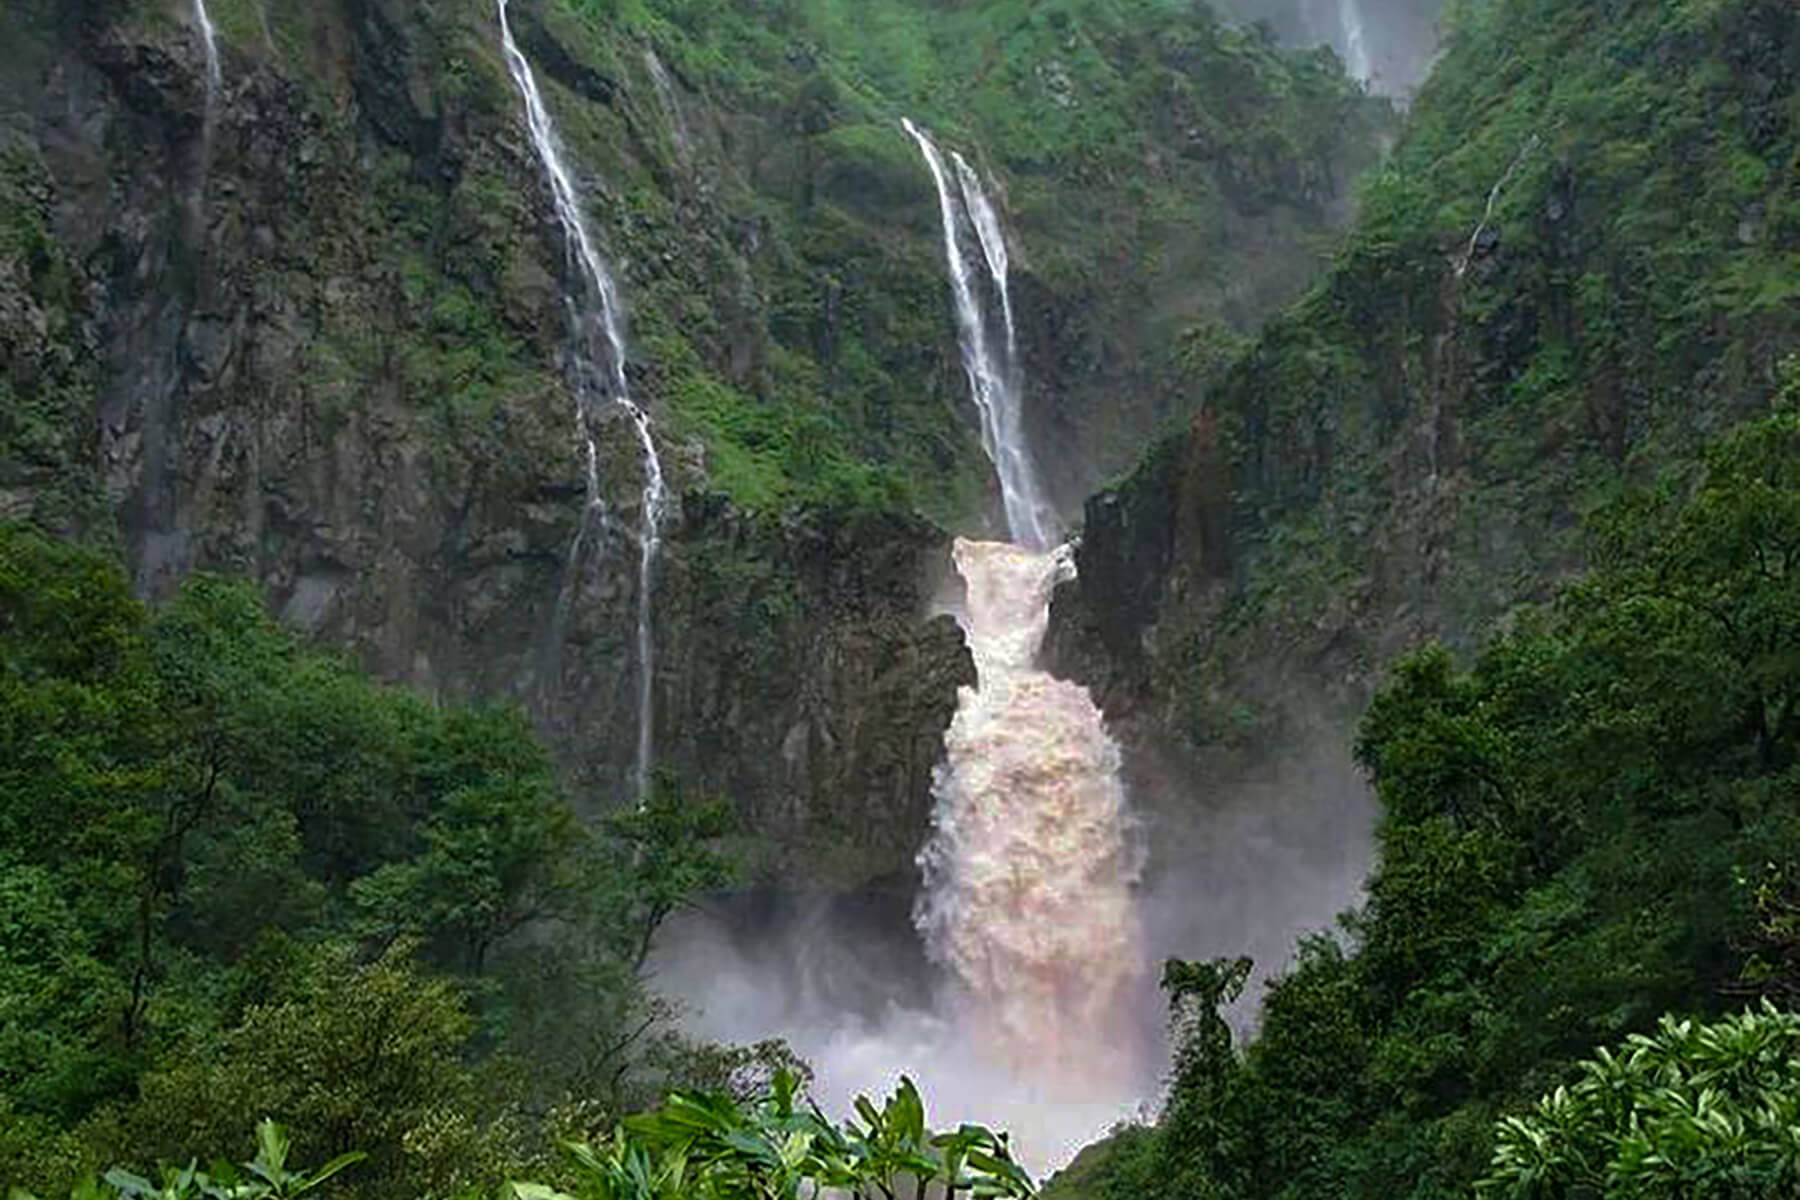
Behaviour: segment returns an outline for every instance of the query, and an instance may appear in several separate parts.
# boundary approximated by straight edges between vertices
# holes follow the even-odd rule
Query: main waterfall
[[[937,782],[933,837],[920,859],[926,881],[917,920],[933,956],[951,969],[967,1004],[975,1044],[1057,1097],[1080,1091],[1114,1095],[1138,1082],[1141,1064],[1131,1055],[1138,1023],[1133,1000],[1145,963],[1132,890],[1138,868],[1119,771],[1120,755],[1087,691],[1035,667],[1052,589],[1074,571],[1067,548],[1042,553],[1008,544],[958,541],[954,558],[968,590],[963,622],[976,661],[978,685],[963,689]]]
[[[587,511],[570,557],[573,570],[591,521],[603,510],[595,429],[603,403],[609,399],[627,418],[639,443],[644,471],[639,532],[639,579],[636,642],[638,665],[638,724],[634,780],[640,802],[647,793],[653,745],[654,697],[653,585],[661,541],[661,524],[668,498],[664,473],[647,412],[633,400],[626,371],[626,351],[617,286],[588,228],[570,173],[563,161],[554,128],[531,67],[515,43],[508,18],[508,0],[497,0],[505,60],[524,105],[531,140],[545,171],[571,262],[580,276],[581,290],[567,294],[573,336],[572,372],[577,401],[576,428],[585,455]]]
[[[918,145],[936,184],[964,364],[999,481],[1013,544],[958,540],[953,557],[967,588],[960,618],[977,666],[977,686],[963,689],[935,784],[934,831],[920,859],[925,885],[915,916],[929,952],[956,980],[950,1003],[974,1050],[1052,1103],[1109,1098],[1127,1105],[1142,1080],[1135,999],[1146,961],[1133,891],[1139,869],[1120,772],[1120,754],[1087,690],[1039,670],[1036,660],[1047,625],[1051,593],[1076,570],[1068,546],[1052,548],[1056,528],[1026,445],[1004,232],[980,177],[961,154],[952,152],[958,188],[953,193],[944,156],[929,135],[908,120],[904,128]],[[974,228],[1000,314],[1004,349],[997,351],[963,246],[963,220]]]
[[[1142,857],[1120,776],[1120,752],[1088,692],[1038,666],[1053,590],[1076,571],[1029,455],[1020,405],[1024,393],[1008,277],[1011,258],[997,204],[974,165],[910,121],[904,125],[929,167],[936,192],[962,359],[1005,504],[1011,542],[957,540],[953,557],[965,587],[947,606],[957,613],[978,669],[975,685],[962,688],[933,783],[932,829],[918,858],[923,883],[910,915],[936,982],[921,995],[907,950],[862,936],[835,935],[831,906],[811,907],[767,936],[743,936],[698,914],[657,958],[659,977],[699,1004],[693,1027],[704,1036],[736,1042],[780,1036],[817,1068],[816,1095],[827,1111],[849,1107],[858,1094],[886,1093],[902,1068],[918,1082],[939,1122],[983,1121],[1012,1131],[1014,1152],[1034,1171],[1056,1169],[1152,1097],[1158,1084],[1160,1006],[1150,985],[1138,886]]]

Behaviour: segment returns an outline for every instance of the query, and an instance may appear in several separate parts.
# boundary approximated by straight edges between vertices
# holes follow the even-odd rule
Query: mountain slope
[[[1161,743],[1204,753],[1274,745],[1284,726],[1309,711],[1354,712],[1394,651],[1434,633],[1466,646],[1490,618],[1546,589],[1580,562],[1576,515],[1665,464],[1692,463],[1701,438],[1765,407],[1780,359],[1800,331],[1800,174],[1796,167],[1796,15],[1785,3],[1544,3],[1498,0],[1457,10],[1441,64],[1422,91],[1390,160],[1365,184],[1362,214],[1329,273],[1210,384],[1191,427],[1155,448],[1131,476],[1088,503],[1080,581],[1060,596],[1054,640],[1066,668],[1100,685],[1110,711]]]
[[[1289,54],[1192,6],[1152,0],[1080,0],[950,10],[919,0],[862,5],[518,2],[512,17],[576,167],[589,217],[624,286],[635,389],[652,413],[679,494],[655,601],[657,757],[696,788],[731,793],[751,826],[828,878],[906,877],[924,830],[932,765],[967,661],[954,630],[922,616],[944,562],[942,526],[989,527],[992,487],[958,358],[932,183],[897,122],[908,111],[981,160],[1002,186],[1021,259],[1017,293],[1047,457],[1067,460],[1060,493],[1072,506],[1100,464],[1127,462],[1150,427],[1182,402],[1164,336],[1177,327],[1246,328],[1301,287],[1385,109],[1351,89],[1328,54]],[[527,702],[592,805],[606,807],[623,791],[635,748],[637,444],[622,425],[602,437],[601,472],[610,513],[594,571],[567,569],[584,490],[565,367],[564,252],[500,51],[490,0],[345,0],[297,6],[213,0],[224,78],[213,96],[190,4],[178,0],[27,0],[0,13],[1,385],[0,502],[6,515],[120,542],[141,592],[160,596],[195,567],[254,576],[291,626],[352,648],[377,673],[448,696],[506,696]]]

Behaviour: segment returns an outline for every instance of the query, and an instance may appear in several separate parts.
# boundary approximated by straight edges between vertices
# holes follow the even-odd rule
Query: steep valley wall
[[[21,0],[0,16],[0,515],[118,544],[143,592],[162,596],[195,569],[253,575],[287,623],[346,649],[381,675],[441,694],[521,701],[557,747],[582,803],[603,810],[624,796],[633,753],[636,456],[629,430],[607,430],[600,458],[609,517],[595,568],[568,571],[584,485],[564,364],[563,251],[499,55],[492,6],[473,0],[345,0],[297,6],[214,0],[223,76],[214,92],[189,6],[169,0]],[[609,24],[578,3],[515,4],[520,43],[541,74],[629,308],[633,389],[648,400],[678,496],[655,601],[657,759],[687,786],[732,797],[771,877],[909,890],[943,731],[971,665],[954,626],[927,613],[946,566],[946,528],[990,529],[997,509],[956,354],[929,182],[898,125],[920,84],[876,71],[879,50],[836,26],[788,27],[729,6],[685,24]],[[1198,10],[1140,31],[1130,6],[1098,0],[976,25],[930,47],[948,84],[916,110],[1007,182],[1035,439],[1065,509],[1134,457],[1151,428],[1185,410],[1195,377],[1303,284],[1385,117],[1318,55],[1289,55]]]

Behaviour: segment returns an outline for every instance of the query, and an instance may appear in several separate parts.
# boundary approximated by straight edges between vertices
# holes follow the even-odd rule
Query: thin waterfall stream
[[[201,33],[207,69],[208,97],[209,111],[222,83],[222,68],[217,41],[217,31],[210,17],[205,0],[193,0],[196,23]]]
[[[944,156],[931,136],[908,119],[902,123],[921,151],[936,185],[944,234],[945,254],[958,323],[963,364],[980,418],[983,447],[996,468],[1010,537],[1034,549],[1048,549],[1055,539],[1054,523],[1038,482],[1023,435],[1017,374],[1012,352],[1015,343],[1006,278],[1008,261],[996,216],[973,170],[959,158],[959,187],[953,190]],[[993,286],[1003,298],[1006,354],[996,353],[985,313],[977,295],[974,274],[964,251],[962,229],[965,219],[975,226]],[[958,193],[972,184],[980,204],[958,203]]]
[[[605,509],[599,474],[599,449],[595,428],[608,401],[625,415],[639,444],[644,474],[641,495],[636,633],[637,679],[637,739],[633,781],[640,804],[648,794],[654,735],[654,582],[669,493],[649,414],[633,400],[626,370],[627,353],[618,288],[590,230],[531,65],[516,45],[508,17],[508,0],[496,0],[507,68],[522,99],[530,138],[549,183],[553,204],[571,263],[582,285],[566,296],[572,324],[572,376],[577,399],[576,425],[586,467],[586,511],[570,557],[573,570],[590,523]]]
[[[645,47],[644,60],[659,102],[668,121],[678,159],[683,166],[691,166],[693,155],[691,137],[673,81],[667,69],[653,48]]]
[[[1366,84],[1372,82],[1372,65],[1368,44],[1364,17],[1358,0],[1338,0],[1339,20],[1345,47],[1345,69],[1351,77]]]

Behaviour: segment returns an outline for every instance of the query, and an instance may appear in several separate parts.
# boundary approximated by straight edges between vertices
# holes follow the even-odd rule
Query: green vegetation
[[[752,508],[813,503],[918,507],[943,522],[962,522],[982,503],[989,469],[977,445],[958,365],[930,180],[898,121],[907,114],[933,127],[996,175],[1040,327],[1072,326],[1070,341],[1028,347],[1041,405],[1081,447],[1069,457],[1118,467],[1134,456],[1150,428],[1189,401],[1185,361],[1171,349],[1187,327],[1246,326],[1296,292],[1322,250],[1329,208],[1352,171],[1373,160],[1373,135],[1388,113],[1349,82],[1328,52],[1293,53],[1186,0],[1022,0],[948,7],[919,0],[696,4],[683,0],[564,0],[544,16],[563,44],[604,74],[626,80],[667,140],[676,132],[644,74],[642,46],[651,45],[676,79],[693,150],[685,164],[671,143],[653,147],[672,183],[642,184],[644,140],[587,117],[572,94],[557,98],[582,159],[619,178],[631,214],[608,239],[624,259],[660,258],[698,222],[715,227],[674,261],[631,280],[634,325],[655,397],[709,449],[710,482]],[[728,226],[753,213],[758,313],[744,312],[742,244]],[[750,317],[763,321],[767,338],[747,357]]]
[[[1557,1093],[1582,1055],[1652,1027],[1661,1012],[1715,1014],[1757,995],[1791,1000],[1800,981],[1791,880],[1800,852],[1800,421],[1798,380],[1775,412],[1716,441],[1698,483],[1632,492],[1589,521],[1591,571],[1545,608],[1520,613],[1464,670],[1440,647],[1403,658],[1364,718],[1357,748],[1383,802],[1378,859],[1364,908],[1347,918],[1342,937],[1317,936],[1267,994],[1259,1037],[1240,1052],[1216,1010],[1240,990],[1249,964],[1172,964],[1167,982],[1179,1018],[1176,1068],[1163,1124],[1120,1141],[1099,1190],[1113,1197],[1465,1196],[1495,1154],[1495,1121],[1551,1091],[1536,1113],[1499,1126],[1500,1195],[1774,1196],[1792,1191],[1794,1017],[1754,1014],[1707,1029],[1669,1022],[1657,1038],[1589,1068],[1572,1092]],[[1620,1173],[1609,1191],[1583,1190],[1608,1170]]]
[[[1155,684],[1189,720],[1180,731],[1202,747],[1222,738],[1218,711],[1276,709],[1302,673],[1372,679],[1395,646],[1397,624],[1441,631],[1459,652],[1470,650],[1487,623],[1521,600],[1540,600],[1583,561],[1579,517],[1664,468],[1691,469],[1706,438],[1753,414],[1800,335],[1800,186],[1792,5],[1771,0],[1684,4],[1484,0],[1450,6],[1445,54],[1416,100],[1396,149],[1363,183],[1359,217],[1324,278],[1218,378],[1207,400],[1231,494],[1214,520],[1231,529],[1230,598],[1165,615]],[[1167,481],[1146,467],[1145,501],[1154,504]]]
[[[856,1116],[839,1127],[803,1099],[801,1078],[782,1068],[746,1097],[723,1091],[673,1091],[658,1109],[627,1118],[600,1141],[574,1140],[564,1143],[565,1163],[550,1166],[561,1187],[513,1181],[497,1192],[509,1200],[794,1200],[830,1189],[856,1197],[895,1196],[904,1184],[923,1196],[927,1188],[1023,1200],[1034,1192],[1030,1177],[1012,1160],[1005,1135],[969,1123],[936,1135],[926,1127],[923,1103],[913,1083],[904,1079],[882,1109],[859,1097]],[[221,1161],[209,1170],[164,1167],[159,1184],[119,1167],[105,1173],[106,1190],[90,1180],[74,1187],[70,1200],[296,1200],[367,1158],[359,1152],[345,1153],[312,1172],[289,1168],[290,1141],[284,1128],[266,1119],[257,1125],[258,1155],[240,1171]]]
[[[1324,279],[1251,344],[1247,328],[1301,286],[1338,195],[1387,117],[1323,52],[1290,53],[1186,0],[563,0],[518,13],[604,241],[632,297],[634,374],[673,442],[678,473],[756,510],[917,508],[951,522],[978,508],[987,483],[957,366],[930,188],[896,118],[917,115],[996,177],[1020,255],[1019,303],[1046,422],[1100,472],[1204,398],[1204,431],[1162,445],[1125,489],[1121,521],[1205,530],[1192,607],[1153,633],[1147,713],[1171,711],[1191,744],[1249,746],[1279,733],[1242,667],[1368,680],[1411,615],[1450,639],[1398,661],[1364,718],[1357,749],[1384,806],[1367,905],[1302,946],[1243,1047],[1222,1015],[1251,977],[1245,959],[1168,965],[1176,1051],[1163,1121],[1123,1131],[1082,1169],[1083,1187],[1115,1199],[1782,1194],[1795,1189],[1795,1021],[1800,951],[1800,382],[1763,409],[1800,331],[1800,176],[1792,0],[1471,0],[1451,6],[1448,51]],[[788,1048],[688,1045],[639,978],[659,927],[687,901],[732,879],[723,811],[664,787],[638,812],[568,795],[519,713],[383,688],[271,622],[254,588],[203,574],[151,609],[100,552],[0,524],[0,1180],[98,1198],[90,1174],[118,1160],[177,1163],[163,1177],[107,1176],[119,1197],[463,1196],[520,1176],[519,1199],[892,1193],[901,1180],[996,1196],[1029,1191],[999,1136],[975,1127],[933,1137],[910,1086],[841,1127],[802,1105]],[[265,513],[282,570],[341,535],[454,528],[480,509],[547,509],[543,539],[493,537],[493,559],[553,558],[575,473],[555,371],[557,267],[484,2],[450,0],[347,25],[330,6],[219,5],[228,48],[281,68],[240,87],[209,163],[206,300],[172,189],[125,203],[143,173],[82,139],[117,109],[72,103],[60,153],[98,167],[60,193],[23,113],[0,132],[0,514],[66,533],[100,532],[95,409],[107,304],[171,253],[168,360],[215,349],[230,371],[176,380],[171,460],[206,437],[224,476],[196,485],[195,542],[240,542],[241,513]],[[755,633],[801,603],[788,563],[720,541],[692,553],[697,593]],[[180,83],[172,15],[127,4],[144,26],[28,19],[29,54],[102,48],[109,80],[151,63]],[[147,487],[142,427],[167,415],[145,393],[103,428],[109,488]],[[142,117],[200,128],[174,85],[143,79]],[[406,495],[319,503],[361,471]],[[652,46],[678,77],[672,112],[647,80]],[[55,230],[92,218],[96,243],[72,255]],[[248,1168],[194,1168],[253,1136]]]
[[[1633,1035],[1617,1055],[1602,1050],[1599,1059],[1581,1064],[1581,1080],[1542,1099],[1530,1115],[1502,1120],[1492,1175],[1482,1183],[1480,1194],[1509,1197],[1580,1196],[1650,1197],[1692,1195],[1726,1198],[1790,1195],[1800,1189],[1800,1015],[1779,1012],[1766,1002],[1763,1009],[1706,1026],[1665,1017],[1654,1036]]]
[[[1230,963],[1203,964],[1217,988],[1173,988],[1180,1048],[1162,1123],[1126,1130],[1084,1164],[1082,1194],[1122,1197],[1461,1197],[1487,1175],[1498,1195],[1786,1195],[1787,1134],[1748,1070],[1725,1085],[1696,1036],[1664,1032],[1665,1057],[1639,1059],[1658,1084],[1598,1115],[1580,1108],[1582,1059],[1654,1028],[1661,1014],[1711,1021],[1760,996],[1792,1008],[1795,992],[1800,732],[1800,418],[1794,409],[1800,256],[1793,6],[1750,0],[1685,5],[1491,0],[1451,7],[1447,49],[1389,161],[1365,183],[1361,216],[1325,279],[1215,378],[1205,423],[1161,446],[1101,513],[1118,524],[1195,521],[1206,541],[1106,545],[1103,561],[1156,562],[1219,586],[1162,601],[1163,578],[1128,593],[1142,611],[1118,641],[1150,645],[1145,682],[1192,747],[1225,756],[1283,749],[1287,705],[1316,703],[1322,679],[1347,679],[1330,703],[1352,703],[1386,679],[1362,719],[1358,750],[1382,801],[1377,863],[1365,904],[1334,933],[1309,939],[1263,1000],[1259,1035],[1240,1049],[1204,1014],[1232,997]],[[1448,641],[1387,664],[1391,649],[1423,628]],[[1726,1172],[1732,1183],[1671,1182],[1665,1171]],[[1779,1029],[1750,1016],[1719,1030]]]
[[[678,1082],[785,1061],[778,1044],[736,1053],[688,1046],[667,1030],[668,1009],[637,980],[656,928],[693,895],[723,887],[733,870],[716,846],[727,831],[722,808],[662,788],[644,810],[579,821],[521,715],[507,708],[444,706],[369,682],[338,658],[307,649],[271,621],[250,586],[198,575],[166,606],[147,610],[108,557],[11,525],[0,532],[0,898],[0,1180],[54,1187],[126,1155],[208,1160],[248,1137],[257,1118],[273,1115],[294,1127],[296,1152],[308,1158],[366,1152],[351,1189],[363,1196],[442,1194],[490,1182],[540,1150],[565,1111],[614,1120]]]
[[[266,1118],[256,1128],[257,1155],[239,1169],[221,1160],[208,1171],[199,1171],[191,1164],[185,1168],[165,1168],[156,1182],[122,1168],[113,1168],[104,1176],[109,1193],[90,1180],[76,1187],[70,1196],[85,1200],[111,1195],[123,1200],[255,1200],[294,1200],[319,1188],[346,1169],[364,1160],[360,1152],[345,1153],[313,1171],[295,1170],[287,1165],[291,1142],[284,1127]],[[15,1196],[33,1200],[29,1193],[14,1191]]]
[[[513,1184],[517,1200],[797,1200],[829,1189],[857,1197],[894,1197],[907,1185],[919,1196],[936,1187],[980,1197],[1027,1198],[1034,1192],[1030,1178],[1011,1158],[1005,1135],[969,1123],[936,1135],[926,1127],[924,1105],[914,1085],[906,1078],[880,1110],[866,1098],[857,1098],[857,1116],[840,1127],[824,1117],[815,1106],[802,1107],[797,1078],[779,1071],[764,1094],[743,1102],[725,1093],[675,1092],[659,1110],[630,1118],[603,1144],[571,1143],[573,1194],[540,1185]]]
[[[85,459],[82,413],[96,391],[96,362],[82,330],[88,304],[79,268],[55,238],[50,227],[54,188],[34,145],[11,130],[0,130],[0,301],[8,302],[8,319],[0,322],[0,473],[0,513],[7,513],[20,503],[14,496],[30,497],[23,509],[46,526],[68,529],[100,526],[103,509],[92,467]]]

